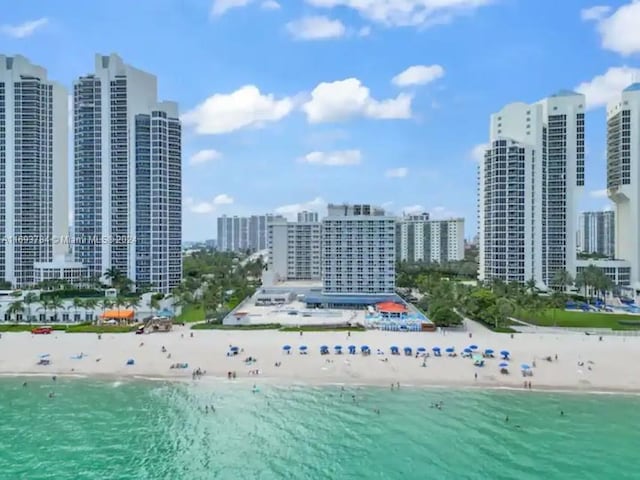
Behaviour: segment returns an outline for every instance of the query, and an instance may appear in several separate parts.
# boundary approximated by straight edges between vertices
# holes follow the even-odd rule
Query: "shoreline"
[[[4,372],[0,373],[0,383],[3,378],[23,379],[48,378],[55,376],[60,379],[75,380],[83,380],[107,382],[156,382],[195,385],[200,384],[233,386],[258,384],[278,387],[323,388],[334,387],[387,389],[391,384],[378,382],[356,383],[345,382],[338,379],[322,381],[288,379],[280,377],[241,377],[230,381],[226,378],[205,376],[197,380],[185,377],[166,375],[145,375],[85,374],[81,374],[65,372],[59,373],[53,371],[49,373],[39,372],[18,372],[12,373]],[[530,393],[589,395],[602,395],[640,397],[640,390],[620,388],[600,388],[596,389],[569,387],[560,387],[556,385],[538,385],[534,388],[528,389],[520,387],[479,382],[474,384],[468,384],[453,381],[448,383],[409,383],[401,384],[400,390],[404,389],[413,390],[442,390],[488,392],[496,391]]]

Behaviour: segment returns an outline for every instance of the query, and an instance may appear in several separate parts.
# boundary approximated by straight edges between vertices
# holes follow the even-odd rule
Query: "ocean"
[[[173,479],[277,480],[286,479],[493,479],[517,480],[540,479],[637,479],[640,462],[640,396],[468,390],[354,387],[326,386],[320,387],[259,385],[256,393],[250,384],[204,380],[190,384],[137,380],[109,381],[33,378],[0,378],[0,479]],[[431,406],[442,401],[440,409]]]

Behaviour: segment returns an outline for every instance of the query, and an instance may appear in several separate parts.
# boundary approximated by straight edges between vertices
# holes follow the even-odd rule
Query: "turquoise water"
[[[22,387],[23,379],[0,379],[0,479],[311,479],[546,479],[638,479],[640,436],[640,398],[619,396],[553,394],[529,392],[400,389],[396,391],[378,388],[302,387],[260,386],[260,392],[252,393],[251,385],[218,383],[175,384],[142,381],[104,382],[74,379],[27,379],[29,385]],[[204,405],[215,404],[216,412],[204,413]],[[431,403],[443,401],[443,409],[430,408]]]

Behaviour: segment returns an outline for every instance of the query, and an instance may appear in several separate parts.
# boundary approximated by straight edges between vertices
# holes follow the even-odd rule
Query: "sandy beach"
[[[100,340],[96,334],[72,334],[32,335],[28,333],[5,333],[0,340],[0,375],[69,375],[170,378],[191,380],[192,371],[198,368],[207,371],[204,380],[214,378],[226,381],[228,371],[237,372],[237,381],[324,384],[335,383],[373,385],[388,385],[399,381],[401,385],[475,386],[523,388],[522,363],[535,364],[530,380],[534,389],[640,392],[640,336],[604,336],[601,342],[598,336],[581,334],[520,334],[513,337],[472,326],[468,332],[426,333],[407,333],[374,331],[347,333],[335,332],[298,334],[273,331],[193,331],[179,327],[174,332],[145,335],[123,334],[104,334]],[[443,349],[454,346],[458,353],[471,344],[477,345],[480,352],[489,347],[496,351],[496,358],[487,359],[484,367],[475,367],[469,358],[448,357]],[[430,353],[434,345],[443,348],[442,358],[431,354],[423,367],[423,359],[415,357],[416,347],[426,347]],[[510,375],[501,374],[498,365],[501,361],[498,354],[502,349],[511,352]],[[373,353],[368,356],[346,354],[346,348],[351,345],[369,345]],[[37,365],[40,356],[48,353],[51,365]],[[230,344],[242,350],[237,356],[227,357]],[[391,345],[398,345],[402,355],[388,355]],[[320,356],[320,345],[329,345],[331,354]],[[333,347],[338,344],[344,346],[345,354],[335,355]],[[405,346],[413,347],[414,356],[405,356],[402,351]],[[189,364],[187,369],[170,369],[177,362]],[[298,354],[300,344],[308,347],[308,355]],[[258,361],[248,365],[244,360],[251,355]],[[291,355],[283,351],[283,345],[291,345]],[[126,365],[128,359],[135,359],[135,365]],[[377,349],[383,350],[385,355],[376,355]],[[544,359],[549,356],[555,359],[550,362]]]

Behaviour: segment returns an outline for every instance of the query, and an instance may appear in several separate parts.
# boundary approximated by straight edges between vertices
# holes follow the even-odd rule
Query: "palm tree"
[[[46,324],[47,320],[47,312],[49,311],[50,301],[51,300],[45,299],[41,299],[40,304],[42,305],[37,309],[44,311],[44,317],[45,315],[44,321]]]
[[[555,272],[553,278],[552,283],[555,288],[561,287],[563,292],[568,287],[574,284],[574,280],[569,272],[564,269],[562,269]]]
[[[26,306],[27,310],[27,320],[30,324],[33,319],[31,309],[31,305],[37,302],[38,301],[38,297],[35,293],[31,292],[30,292],[25,295],[24,296],[22,301],[25,306]]]
[[[129,298],[126,302],[126,306],[130,309],[134,311],[134,319],[135,317],[138,309],[140,305],[141,300],[140,297],[135,297]]]
[[[79,315],[78,310],[86,305],[82,298],[74,298],[72,304],[69,308],[73,308],[74,310],[74,322],[78,315]]]
[[[98,304],[97,300],[93,298],[88,298],[84,300],[83,305],[84,303],[84,308],[88,311],[90,310],[93,314],[95,309]]]
[[[25,308],[23,304],[23,302],[18,300],[19,301],[12,302],[8,308],[6,312],[9,316],[10,319],[13,315],[23,314],[22,313],[24,312]]]
[[[160,308],[160,302],[158,298],[154,295],[152,295],[150,300],[149,305],[152,310],[154,313],[155,315]]]
[[[100,303],[100,307],[102,310],[102,315],[103,317],[106,312],[106,310],[112,308],[114,304],[112,300],[108,298],[104,298],[98,303]]]
[[[64,307],[63,302],[59,297],[55,296],[53,297],[52,297],[49,303],[49,308],[53,310],[54,314],[53,319],[54,317],[54,321],[58,322],[57,314],[58,316],[58,310]]]
[[[127,305],[127,301],[124,297],[120,296],[117,296],[113,303],[117,310],[118,314],[118,319],[119,323],[122,320],[120,316],[121,308]]]

